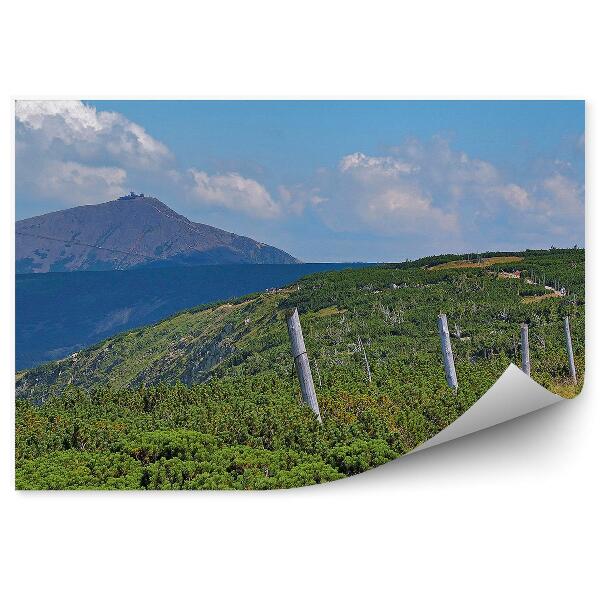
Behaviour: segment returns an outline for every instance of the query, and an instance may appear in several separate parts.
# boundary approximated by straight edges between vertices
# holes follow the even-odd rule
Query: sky
[[[585,105],[580,101],[83,101],[20,100],[15,106],[16,216],[21,219],[79,205],[106,202],[132,191],[156,197],[193,221],[210,224],[273,245],[309,262],[396,261],[440,253],[584,246],[584,135]]]

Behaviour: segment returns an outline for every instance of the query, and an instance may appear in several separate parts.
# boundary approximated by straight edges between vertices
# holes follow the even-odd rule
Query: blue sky
[[[530,247],[568,246],[584,244],[584,103],[575,101],[112,101],[59,102],[17,102],[16,145],[17,219],[74,206],[107,201],[130,189],[154,195],[185,216],[273,244],[307,261],[390,261],[449,251],[515,250]]]

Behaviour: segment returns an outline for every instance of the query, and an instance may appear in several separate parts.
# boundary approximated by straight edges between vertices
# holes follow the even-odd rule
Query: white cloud
[[[45,164],[36,180],[38,195],[42,198],[63,198],[63,205],[94,204],[111,200],[123,195],[125,191],[124,185],[126,178],[126,173],[123,169],[115,167],[91,167],[74,162],[49,161]]]
[[[144,128],[115,112],[101,111],[80,101],[29,101],[23,100],[16,103],[17,139],[21,142],[20,149],[41,152],[51,152],[54,159],[89,161],[114,166],[122,166],[138,168],[151,168],[170,160],[171,154],[167,147],[147,133]]]
[[[315,209],[332,229],[346,231],[371,231],[392,235],[396,234],[426,236],[433,230],[450,235],[457,234],[459,230],[457,217],[446,202],[440,202],[431,183],[433,179],[429,162],[431,153],[412,139],[409,145],[394,148],[393,154],[381,156],[371,156],[358,152],[341,157],[336,173],[321,173],[321,188],[315,196],[322,201],[313,202]]]
[[[321,196],[317,193],[313,193],[310,198],[310,202],[315,206],[317,206],[324,203],[328,201],[328,198]]]
[[[357,152],[352,154],[344,156],[339,163],[339,170],[343,173],[350,173],[359,178],[369,179],[373,177],[394,177],[403,174],[409,174],[418,171],[418,167],[410,163],[398,159],[391,156],[376,157]]]
[[[43,199],[47,207],[53,208],[111,200],[123,194],[131,181],[153,181],[169,168],[174,159],[166,146],[154,138],[142,127],[116,112],[101,111],[80,101],[16,101],[15,111],[16,123],[16,185],[18,197],[33,206]]]
[[[318,196],[328,200],[312,207],[332,230],[402,236],[404,242],[411,240],[424,247],[438,243],[441,236],[449,240],[448,246],[486,247],[492,244],[510,244],[512,240],[542,245],[562,242],[552,236],[565,231],[565,223],[569,218],[575,236],[581,228],[577,223],[583,212],[583,188],[563,174],[553,174],[518,182],[509,180],[498,167],[490,162],[454,149],[440,136],[427,142],[411,139],[400,145],[390,148],[387,154],[372,156],[357,152],[342,157],[335,170],[319,170],[316,176]]]
[[[304,212],[306,204],[306,194],[303,186],[299,185],[289,186],[283,185],[279,185],[277,189],[279,205],[284,212],[298,216],[302,215]]]
[[[40,101],[18,100],[15,107],[16,119],[30,127],[38,130],[42,129],[50,117],[60,117],[66,126],[66,130],[78,131],[81,135],[87,128],[99,132],[102,128],[99,117],[95,109],[84,104],[80,101],[60,100],[48,100]],[[103,113],[107,115],[115,115],[115,113]]]
[[[303,215],[307,207],[316,206],[328,201],[328,198],[321,196],[319,188],[315,187],[311,188],[301,184],[293,185],[281,185],[277,187],[278,197],[278,201],[283,212],[289,214],[297,216]]]
[[[272,198],[268,191],[259,183],[252,179],[246,178],[237,173],[210,175],[203,171],[191,169],[190,173],[193,179],[192,196],[207,206],[221,207],[232,211],[241,212],[256,218],[267,219],[278,217],[281,213],[281,207]]]
[[[534,204],[534,200],[526,190],[520,186],[512,183],[509,184],[490,187],[486,192],[488,195],[500,200],[502,202],[515,209],[522,211],[533,208]]]
[[[458,232],[458,222],[455,214],[445,212],[441,209],[432,205],[432,200],[415,189],[394,187],[383,190],[375,195],[365,197],[365,201],[358,205],[357,210],[363,221],[389,233],[406,234],[427,232],[433,229],[438,232],[453,233]]]
[[[135,184],[162,183],[206,206],[222,208],[259,219],[275,218],[286,212],[302,211],[304,206],[292,201],[274,200],[265,187],[253,179],[245,177],[235,172],[211,175],[200,169],[181,172],[168,148],[149,134],[143,127],[117,112],[103,111],[79,101],[58,101],[17,101],[16,106],[17,188],[20,195],[32,200],[41,199],[58,207],[82,203],[93,203],[113,199],[123,194],[129,185],[135,188]]]
[[[562,215],[566,217],[583,215],[584,209],[584,191],[583,187],[564,175],[560,174],[555,174],[543,180],[542,184],[543,194],[540,205],[548,216]]]

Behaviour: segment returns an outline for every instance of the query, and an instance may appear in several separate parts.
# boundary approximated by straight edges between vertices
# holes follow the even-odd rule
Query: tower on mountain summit
[[[137,194],[133,191],[129,191],[131,192],[129,194],[118,198],[118,200],[123,200],[139,198],[144,198],[144,193],[141,193]]]

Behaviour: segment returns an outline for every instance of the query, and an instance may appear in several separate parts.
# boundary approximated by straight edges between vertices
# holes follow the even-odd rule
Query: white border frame
[[[592,197],[597,164],[591,141],[599,134],[594,111],[599,98],[596,58],[600,52],[592,4],[577,0],[568,4],[506,0],[499,4],[468,1],[414,3],[333,1],[192,3],[174,0],[168,4],[106,1],[95,5],[58,0],[54,2],[6,3],[0,11],[0,55],[3,59],[0,162],[3,197],[2,276],[6,286],[1,298],[3,341],[1,423],[2,562],[5,597],[33,598],[180,597],[187,593],[226,597],[367,597],[400,596],[481,598],[587,598],[598,587],[594,575],[599,528],[597,459],[600,442],[600,390],[594,366],[598,364],[598,250],[591,228],[600,224]],[[14,276],[13,98],[47,97],[124,98],[241,98],[512,99],[585,98],[587,102],[587,374],[581,397],[472,436],[399,460],[371,472],[334,485],[270,493],[155,494],[151,493],[18,493],[13,490],[14,294],[10,291]]]

